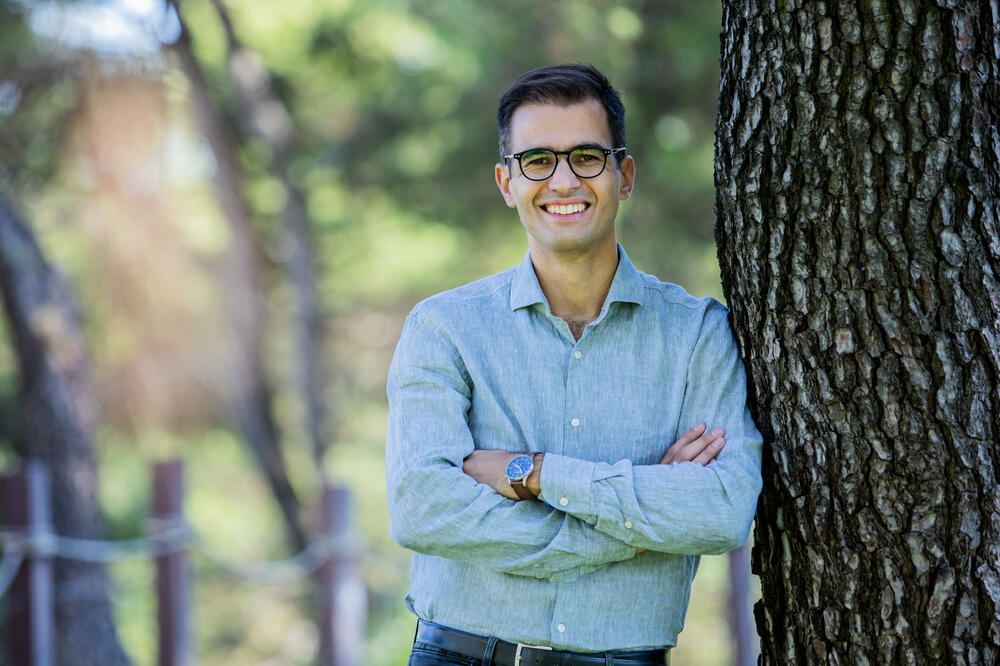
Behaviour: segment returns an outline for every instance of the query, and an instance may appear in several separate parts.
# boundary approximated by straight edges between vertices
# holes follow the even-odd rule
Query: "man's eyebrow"
[[[603,143],[596,141],[591,142],[585,142],[576,144],[564,150],[560,150],[551,146],[543,145],[529,147],[522,150],[513,151],[514,154],[528,152],[534,150],[541,150],[539,149],[550,150],[556,152],[566,152],[571,151],[577,148],[586,147],[604,148]]]

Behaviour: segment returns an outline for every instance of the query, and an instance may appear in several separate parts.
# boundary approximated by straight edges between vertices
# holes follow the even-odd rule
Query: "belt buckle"
[[[522,651],[525,648],[551,651],[554,649],[548,646],[532,645],[522,643],[518,642],[516,645],[514,666],[520,666]]]

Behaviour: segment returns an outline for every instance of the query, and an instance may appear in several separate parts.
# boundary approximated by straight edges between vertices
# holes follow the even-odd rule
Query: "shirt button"
[[[560,623],[560,624],[557,625],[557,630],[561,633],[565,631],[565,625]]]
[[[573,355],[575,359],[581,359],[582,357],[582,353],[579,351],[575,351]]]
[[[574,417],[575,418],[572,418],[570,423],[574,428],[580,426],[580,421],[579,419]]]
[[[624,527],[628,529],[631,529],[632,527],[632,522],[627,520],[626,520],[624,524]]]
[[[569,502],[568,498],[564,496],[560,498],[559,503],[562,506],[567,506]]]

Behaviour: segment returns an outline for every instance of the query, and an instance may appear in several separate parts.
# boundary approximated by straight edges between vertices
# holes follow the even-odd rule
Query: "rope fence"
[[[20,530],[0,531],[0,551],[3,555],[0,565],[0,598],[5,594],[21,561],[28,557],[58,558],[98,564],[111,564],[132,559],[150,559],[192,548],[207,560],[231,575],[261,584],[283,584],[292,583],[314,574],[331,557],[356,557],[360,555],[359,547],[330,537],[315,538],[300,552],[281,560],[262,562],[239,563],[228,560],[214,547],[188,525],[176,525],[154,536],[123,540],[93,540],[65,537],[51,533]]]
[[[355,666],[360,663],[366,593],[360,575],[360,542],[351,524],[349,491],[326,485],[323,493],[322,522],[318,534],[303,550],[285,559],[261,562],[235,562],[225,556],[183,518],[183,466],[177,461],[153,464],[153,515],[147,520],[149,536],[124,540],[92,540],[58,535],[51,529],[51,507],[47,469],[38,461],[28,461],[20,472],[0,478],[0,598],[11,621],[2,623],[11,655],[0,654],[27,666],[51,666],[55,652],[53,559],[63,559],[102,565],[137,559],[156,561],[160,663],[169,666],[192,663],[187,555],[193,551],[227,574],[261,585],[283,585],[310,578],[318,579],[317,622],[319,626],[321,665],[326,666]]]

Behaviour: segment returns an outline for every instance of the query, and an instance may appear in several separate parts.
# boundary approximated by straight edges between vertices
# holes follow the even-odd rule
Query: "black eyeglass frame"
[[[595,178],[601,175],[606,168],[608,156],[628,150],[626,146],[610,149],[595,145],[584,144],[573,148],[567,151],[557,151],[547,148],[542,147],[529,149],[518,153],[514,153],[500,156],[505,160],[515,159],[523,176],[528,179],[537,182],[544,181],[553,176],[558,166],[560,154],[566,156],[567,163],[573,174],[579,178],[588,179]],[[600,171],[593,175],[589,176],[584,176],[577,173],[573,168],[572,163],[569,159],[569,154],[581,149],[596,149],[601,151],[604,156],[604,163]],[[523,155],[536,151],[547,151],[555,155],[555,161],[551,172],[546,176],[542,178],[532,178],[525,173],[521,159]]]

